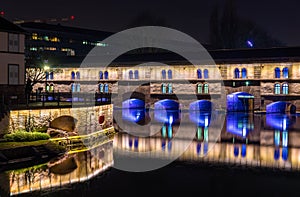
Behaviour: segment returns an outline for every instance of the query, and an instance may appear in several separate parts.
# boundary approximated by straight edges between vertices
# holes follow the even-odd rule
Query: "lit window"
[[[197,78],[200,79],[202,78],[202,73],[201,69],[198,69],[197,72]]]
[[[238,68],[235,68],[234,73],[234,78],[240,78],[240,72]]]
[[[134,74],[135,79],[139,79],[139,73],[137,69],[136,71],[135,69]]]
[[[209,86],[206,82],[206,84],[204,84],[204,94],[208,94],[209,92]]]
[[[172,79],[172,70],[168,70],[168,79]]]
[[[37,33],[33,33],[32,36],[32,40],[38,40],[38,36]]]
[[[289,90],[288,92],[288,85],[286,82],[284,85],[283,83],[282,92],[284,94],[288,94]]]
[[[102,93],[104,92],[104,85],[103,84],[99,84],[99,92]]]
[[[76,91],[79,92],[81,91],[80,84],[77,84],[76,87]]]
[[[105,71],[104,74],[104,79],[108,79],[109,77],[108,73],[109,75],[108,71]]]
[[[37,47],[30,47],[30,51],[37,51]]]
[[[280,90],[281,88],[279,83],[276,83],[274,89],[274,93],[276,94],[280,94]]]
[[[52,83],[50,86],[49,92],[54,92],[54,85]]]
[[[289,72],[287,67],[285,67],[285,69],[284,67],[282,71],[283,73],[283,78],[288,78],[289,76]]]
[[[166,89],[167,89],[166,84],[163,83],[161,86],[161,90],[163,94],[167,92]]]
[[[247,72],[246,68],[243,68],[242,71],[242,78],[247,78]]]
[[[75,72],[73,70],[71,73],[71,79],[74,80],[75,78]]]
[[[80,79],[80,72],[78,70],[76,73],[76,79]]]
[[[168,93],[170,94],[174,93],[173,92],[172,84],[168,84]]]
[[[202,90],[203,86],[202,84],[197,84],[197,92],[198,94],[202,94]]]
[[[106,84],[104,86],[104,92],[107,93],[109,92],[109,86],[110,85]]]
[[[48,36],[44,36],[43,38],[45,41],[49,41],[49,40]]]
[[[129,79],[133,79],[133,71],[131,69],[129,72]]]
[[[277,66],[274,70],[275,74],[275,78],[280,78],[280,70]]]
[[[45,72],[45,76],[46,80],[49,79],[49,72]]]
[[[101,70],[99,73],[99,79],[103,79],[103,72]]]
[[[71,91],[74,92],[76,92],[76,84],[74,83],[72,83],[71,87]]]
[[[52,72],[50,72],[49,77],[50,80],[53,80],[54,78],[54,73]]]
[[[46,92],[49,92],[50,91],[50,87],[49,84],[46,84]]]
[[[204,77],[205,79],[209,78],[209,74],[207,69],[204,69],[203,73],[204,71]]]
[[[162,70],[162,79],[166,79],[166,71],[164,70]]]

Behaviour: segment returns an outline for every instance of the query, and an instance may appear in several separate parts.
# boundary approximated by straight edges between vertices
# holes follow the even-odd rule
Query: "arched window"
[[[168,70],[168,79],[172,79],[172,70]]]
[[[139,74],[138,70],[135,70],[134,73],[134,77],[135,79],[139,79]]]
[[[162,79],[166,79],[166,71],[164,70],[162,70]]]
[[[280,78],[280,68],[276,67],[274,70],[275,74],[275,78]]]
[[[129,72],[129,79],[133,79],[133,71],[131,69]]]
[[[202,78],[202,73],[201,69],[197,69],[197,78],[200,79]]]
[[[49,92],[54,92],[54,85],[52,84],[50,84]]]
[[[50,91],[50,87],[48,83],[46,85],[46,92],[49,92]]]
[[[204,89],[203,87],[204,91],[204,94],[208,94],[209,92],[209,86],[206,82],[204,85]]]
[[[52,80],[54,79],[54,73],[52,72],[50,72],[49,79]]]
[[[238,68],[235,68],[234,73],[234,78],[240,78],[240,72]]]
[[[276,94],[280,94],[280,90],[281,88],[279,83],[276,83],[274,89],[274,93]]]
[[[198,84],[197,85],[197,92],[198,94],[202,94],[203,90],[202,92],[203,85],[200,83]]]
[[[103,72],[101,70],[99,73],[99,79],[103,79]]]
[[[284,94],[288,94],[289,90],[288,89],[288,84],[286,83],[284,83],[282,89],[282,93]]]
[[[287,67],[285,67],[285,69],[284,67],[282,71],[283,73],[283,78],[288,78],[289,76],[289,71]]]
[[[80,79],[80,72],[78,70],[76,73],[76,79]]]
[[[209,78],[209,74],[207,69],[204,69],[203,74],[204,72],[204,77],[205,79]]]
[[[77,84],[76,87],[76,91],[78,92],[82,91],[81,90],[80,84]]]
[[[49,79],[49,73],[47,72],[45,72],[45,76],[46,80]]]
[[[75,78],[75,72],[73,70],[71,73],[71,79],[74,80]]]
[[[99,92],[102,93],[104,92],[104,86],[101,82],[99,85]]]
[[[163,94],[167,92],[166,89],[167,89],[166,84],[163,83],[161,86],[161,90]]]
[[[106,84],[104,86],[104,92],[107,93],[109,92],[109,86],[110,85]]]
[[[242,78],[247,78],[247,72],[246,68],[243,68],[242,71]]]
[[[74,92],[76,92],[76,84],[74,83],[72,83],[71,87],[71,91]]]
[[[109,79],[109,76],[108,73],[109,75],[108,71],[105,71],[104,74],[104,79]]]
[[[168,93],[171,94],[173,93],[173,90],[171,82],[169,85],[168,83]]]

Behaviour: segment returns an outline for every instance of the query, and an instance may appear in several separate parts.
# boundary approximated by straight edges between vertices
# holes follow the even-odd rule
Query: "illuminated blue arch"
[[[154,109],[157,110],[179,110],[180,108],[179,103],[176,101],[168,99],[164,99],[164,100],[157,101],[154,105]]]
[[[75,72],[73,70],[71,73],[71,79],[74,80],[75,78]]]
[[[139,72],[140,71],[136,70],[134,72],[134,77],[135,79],[139,79]]]
[[[103,79],[103,72],[101,70],[99,73],[99,79]]]
[[[109,78],[108,71],[105,71],[104,74],[104,79],[108,79]]]
[[[248,69],[244,68],[242,70],[242,78],[247,78],[247,70]]]
[[[283,78],[288,78],[289,76],[289,70],[286,66],[285,69],[284,67],[282,71],[283,75]]]
[[[141,108],[124,108],[126,109],[122,109],[122,119],[126,120],[130,122],[134,122],[136,123],[140,122],[145,121],[146,111],[145,109]]]
[[[202,70],[201,69],[197,69],[197,78],[200,79],[202,78]]]
[[[139,109],[137,108],[141,109],[144,109],[145,107],[145,102],[143,100],[137,99],[133,98],[135,99],[129,99],[122,102],[122,108]]]
[[[164,70],[162,70],[162,79],[166,79],[166,71]]]
[[[168,70],[168,79],[172,79],[172,70]]]
[[[204,77],[205,79],[209,78],[209,73],[207,69],[204,69],[203,74],[204,72]]]
[[[129,72],[129,79],[133,79],[133,71],[131,69]]]
[[[240,72],[238,68],[235,68],[234,73],[234,78],[240,78]]]
[[[195,101],[191,103],[190,103],[189,108],[190,112],[192,110],[195,110],[203,112],[211,112],[213,107],[213,103],[211,101],[205,100],[197,100],[199,101]]]
[[[280,68],[276,67],[274,70],[275,76],[273,77],[277,78],[280,78]]]
[[[296,113],[296,106],[288,102],[282,101],[276,101],[278,102],[274,102],[266,106],[266,113],[284,113],[288,112],[293,114]]]
[[[227,111],[234,112],[247,112],[253,110],[253,102],[254,96],[251,94],[244,92],[237,92],[227,95]]]

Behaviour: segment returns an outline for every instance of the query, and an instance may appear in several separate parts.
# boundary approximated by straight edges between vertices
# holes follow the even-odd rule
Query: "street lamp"
[[[45,91],[47,91],[48,93],[47,86],[47,80],[49,76],[49,72],[47,75],[46,73],[46,80]],[[44,64],[44,69],[46,72],[47,74],[47,71],[51,68],[49,66],[45,65]]]

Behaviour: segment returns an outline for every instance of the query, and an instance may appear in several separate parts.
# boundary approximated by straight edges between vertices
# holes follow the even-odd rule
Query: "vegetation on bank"
[[[35,131],[31,132],[28,132],[24,130],[18,130],[14,132],[9,134],[4,135],[4,139],[9,142],[28,142],[42,140],[47,140],[51,137],[50,136],[49,134]]]

